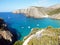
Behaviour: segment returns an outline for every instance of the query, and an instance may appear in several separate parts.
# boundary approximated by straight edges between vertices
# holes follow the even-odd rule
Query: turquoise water
[[[4,12],[0,13],[0,18],[3,18],[8,25],[9,26],[14,29],[15,29],[15,30],[12,31],[15,31],[16,29],[17,36],[18,34],[20,37],[17,38],[20,40],[22,40],[24,37],[25,36],[29,34],[32,28],[44,28],[48,26],[53,26],[55,28],[60,28],[60,20],[56,20],[48,18],[39,19],[31,18],[26,17],[24,14],[14,14],[10,12]],[[22,36],[20,36],[20,35],[21,35]]]

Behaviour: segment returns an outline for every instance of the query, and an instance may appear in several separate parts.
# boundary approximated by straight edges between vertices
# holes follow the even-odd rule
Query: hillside
[[[48,15],[52,15],[60,13],[60,8],[53,10],[48,13]]]
[[[60,4],[57,4],[53,5],[47,8],[51,8],[56,9],[60,8]]]
[[[58,28],[59,29],[55,28],[50,27],[43,29],[38,29],[37,32],[34,28],[33,31],[29,34],[28,38],[26,38],[23,44],[24,45],[60,45],[60,29]]]

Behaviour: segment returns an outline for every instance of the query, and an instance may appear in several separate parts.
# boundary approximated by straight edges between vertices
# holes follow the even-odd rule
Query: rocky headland
[[[41,18],[51,18],[56,19],[60,19],[60,4],[56,4],[58,5],[54,5],[49,7],[42,7],[32,6],[28,8],[24,9],[19,9],[12,12],[17,14],[19,13],[22,13],[26,15],[28,17]]]

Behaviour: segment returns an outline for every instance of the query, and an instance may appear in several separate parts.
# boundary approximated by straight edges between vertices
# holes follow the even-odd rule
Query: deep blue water
[[[10,12],[4,12],[0,13],[0,18],[3,18],[8,25],[9,26],[14,29],[16,29],[14,30],[13,31],[17,30],[16,31],[16,33],[20,36],[21,33],[21,39],[19,36],[18,39],[22,40],[24,36],[28,35],[30,32],[32,28],[45,28],[49,26],[53,26],[55,28],[60,28],[60,20],[56,20],[48,18],[39,19],[31,18],[26,17],[24,14],[14,14]]]

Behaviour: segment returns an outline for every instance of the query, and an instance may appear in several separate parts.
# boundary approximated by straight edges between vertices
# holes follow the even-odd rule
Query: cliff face
[[[39,18],[48,17],[47,12],[46,14],[47,10],[45,8],[39,7],[29,7],[31,8],[24,9],[13,11],[13,13],[22,13],[26,14],[26,16],[30,17]]]
[[[12,45],[12,41],[13,43],[12,38],[13,36],[11,32],[8,30],[7,25],[2,18],[1,20],[0,18],[0,45]]]
[[[54,19],[60,19],[60,13],[56,14],[53,15],[49,17],[51,18]]]
[[[33,29],[33,31],[29,34],[28,38],[26,38],[23,44],[24,45],[60,45],[60,40],[59,42],[60,38],[60,29],[56,29],[51,27],[49,27],[44,29],[40,29],[36,30],[38,29]]]
[[[58,15],[59,12],[60,14],[60,5],[53,5],[55,6],[51,6],[47,8],[43,7],[39,7],[33,6],[29,8],[25,9],[19,9],[12,12],[15,13],[22,13],[27,14],[25,15],[29,17],[40,18],[44,18],[49,17],[49,18],[54,16],[51,15],[56,15],[58,18],[57,14]],[[58,19],[57,17],[56,19]],[[60,18],[60,15],[59,16]]]
[[[60,19],[60,8],[56,8],[52,10],[48,13],[50,16],[50,18],[56,19]]]

